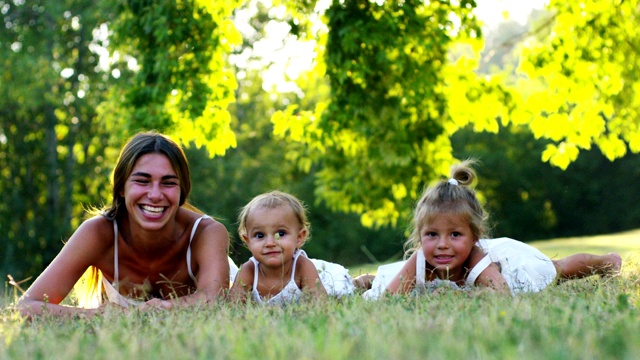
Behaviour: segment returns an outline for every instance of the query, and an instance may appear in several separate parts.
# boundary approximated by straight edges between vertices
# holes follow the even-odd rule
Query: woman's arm
[[[250,293],[252,290],[255,267],[251,260],[242,265],[237,275],[229,292],[229,300],[232,302],[238,302],[245,303],[250,297]]]
[[[406,262],[402,268],[391,281],[387,286],[383,293],[383,294],[407,294],[411,292],[415,287],[416,269],[417,253],[415,251],[411,256]],[[421,252],[421,249],[417,250]]]
[[[192,304],[204,301],[214,301],[225,297],[229,289],[229,284],[230,272],[228,259],[229,237],[227,230],[221,223],[211,219],[206,219],[201,222],[202,229],[197,231],[193,244],[193,260],[198,266],[196,277],[197,279],[197,292],[192,295],[179,298],[181,303],[186,304]]]
[[[317,298],[326,298],[328,295],[324,286],[319,277],[319,274],[317,269],[311,260],[303,256],[299,256],[296,265],[296,277],[300,280],[299,284],[303,292]]]
[[[97,313],[98,309],[86,309],[58,305],[67,296],[73,287],[89,266],[94,265],[108,250],[109,245],[113,243],[113,233],[111,223],[105,217],[97,216],[82,223],[52,262],[34,282],[19,300],[16,306],[21,313],[28,316],[45,313],[60,315],[74,315],[78,314],[93,315]],[[110,241],[104,240],[110,236]]]

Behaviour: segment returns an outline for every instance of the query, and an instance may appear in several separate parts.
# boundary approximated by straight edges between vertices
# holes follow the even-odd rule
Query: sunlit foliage
[[[326,71],[331,87],[330,98],[311,109],[302,109],[294,105],[286,111],[276,113],[272,119],[275,125],[274,134],[307,146],[290,157],[306,170],[314,163],[322,164],[317,176],[317,195],[335,210],[361,213],[363,224],[370,226],[397,222],[419,193],[427,180],[443,174],[453,159],[445,125],[450,119],[448,111],[444,77],[449,47],[458,39],[472,39],[480,36],[480,29],[471,11],[476,6],[473,1],[453,2],[389,1],[379,4],[366,1],[334,1],[326,13],[328,28],[324,64],[318,64]]]
[[[112,99],[117,112],[124,118],[115,120],[129,131],[153,128],[176,136],[186,144],[194,142],[197,147],[205,146],[211,156],[224,154],[227,149],[236,145],[235,135],[230,128],[231,117],[228,108],[235,100],[236,79],[226,60],[227,55],[242,39],[228,16],[239,5],[239,1],[184,1],[176,0],[161,2],[135,0],[117,2],[115,6],[117,18],[113,25],[112,50],[116,52],[133,67],[132,78],[122,88],[123,94],[117,92]],[[113,108],[103,116],[111,117]],[[117,109],[120,104],[124,109]]]
[[[552,12],[552,25],[548,30],[548,35],[536,41],[529,40],[523,54],[523,61],[520,68],[529,77],[520,85],[525,87],[527,82],[542,82],[544,86],[526,98],[518,115],[513,118],[515,122],[528,124],[535,137],[551,139],[554,143],[548,145],[542,156],[543,160],[564,169],[578,157],[580,151],[590,149],[593,145],[597,146],[608,159],[613,160],[624,156],[629,150],[635,153],[640,152],[640,121],[638,116],[640,109],[640,74],[636,66],[640,60],[638,51],[640,47],[639,4],[638,0],[605,2],[591,0],[587,1],[551,1],[549,7]]]

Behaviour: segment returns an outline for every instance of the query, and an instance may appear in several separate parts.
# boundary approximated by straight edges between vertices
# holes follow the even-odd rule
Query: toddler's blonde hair
[[[251,212],[259,208],[264,208],[273,209],[282,206],[286,206],[290,207],[303,229],[305,229],[307,234],[305,242],[310,238],[310,222],[308,221],[306,208],[301,201],[291,194],[279,191],[273,191],[261,194],[255,197],[246,205],[241,209],[238,220],[239,224],[238,229],[238,233],[243,242],[246,235],[247,237],[247,219],[251,216]]]

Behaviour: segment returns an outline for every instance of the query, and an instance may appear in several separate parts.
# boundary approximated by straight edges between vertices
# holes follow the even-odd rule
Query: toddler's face
[[[292,209],[285,205],[274,208],[270,208],[262,207],[252,210],[246,222],[246,227],[247,233],[244,239],[253,256],[259,261],[261,265],[272,267],[280,267],[292,260],[294,252],[303,245],[307,235],[305,230],[299,222]]]

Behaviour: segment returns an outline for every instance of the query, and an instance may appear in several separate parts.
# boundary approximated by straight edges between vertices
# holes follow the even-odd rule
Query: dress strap
[[[119,291],[119,273],[118,252],[118,231],[117,222],[114,218],[113,222],[114,232],[114,276],[113,285],[116,290]]]
[[[294,261],[292,266],[291,280],[294,281],[295,281],[295,271],[297,263],[298,258],[302,255],[305,257],[307,257],[306,252],[303,250],[302,250],[299,249],[294,252],[294,257],[293,255]]]
[[[426,277],[426,264],[425,266],[426,260],[422,248],[421,248],[417,250],[416,269],[416,275],[415,279],[417,287],[418,286],[423,286],[425,285]]]
[[[192,241],[196,231],[199,224],[203,219],[210,218],[208,215],[203,215],[195,221],[190,235],[189,244],[187,251],[186,258],[188,270],[189,275],[194,282],[195,283],[197,282],[196,278],[192,270],[191,265],[191,247]]]
[[[258,275],[259,277],[258,269],[259,263],[253,256],[249,259],[254,265],[254,278],[252,287],[252,291],[255,300],[261,303],[263,301],[262,300],[257,289],[258,283]]]
[[[466,279],[466,284],[469,285],[473,286],[478,277],[492,262],[491,257],[487,254],[472,268],[468,275]]]

